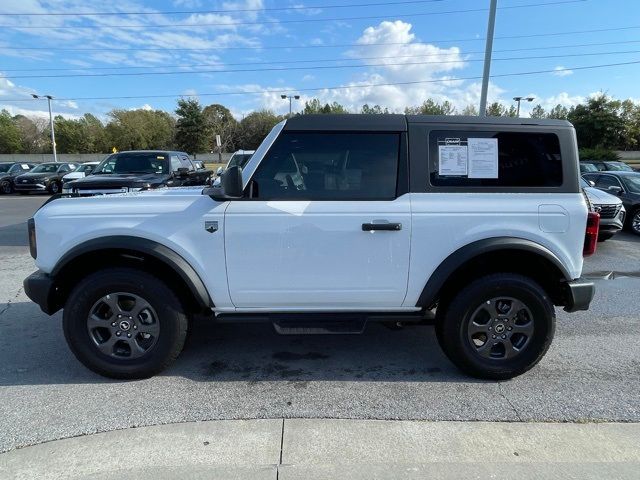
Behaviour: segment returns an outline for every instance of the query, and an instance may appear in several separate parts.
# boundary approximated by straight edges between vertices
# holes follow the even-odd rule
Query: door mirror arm
[[[203,189],[202,194],[210,196],[213,199],[219,201],[224,201],[243,198],[243,187],[242,170],[239,166],[234,166],[224,171],[224,173],[219,177],[221,181]]]

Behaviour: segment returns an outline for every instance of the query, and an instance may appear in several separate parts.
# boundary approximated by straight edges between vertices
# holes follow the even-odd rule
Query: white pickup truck
[[[368,321],[419,322],[435,311],[435,329],[441,346],[451,361],[470,376],[505,380],[532,368],[547,351],[555,331],[554,305],[571,311],[587,309],[595,291],[592,283],[580,280],[583,256],[594,252],[598,233],[598,214],[591,212],[580,188],[576,140],[570,122],[530,119],[385,115],[322,115],[293,117],[276,125],[244,168],[232,167],[212,187],[164,189],[133,194],[86,198],[54,198],[29,219],[30,249],[39,270],[25,280],[25,292],[48,315],[64,308],[63,327],[68,344],[78,359],[94,372],[114,378],[141,378],[157,374],[180,354],[192,315],[206,313],[217,322],[267,321],[281,333],[361,332]]]

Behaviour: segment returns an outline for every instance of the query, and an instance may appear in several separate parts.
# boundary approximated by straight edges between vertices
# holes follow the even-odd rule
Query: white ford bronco
[[[243,169],[232,167],[211,187],[163,189],[124,195],[83,198],[52,197],[29,221],[30,250],[39,270],[24,281],[26,294],[48,315],[63,309],[63,329],[70,348],[83,365],[100,374],[117,378],[144,378],[162,371],[181,353],[191,317],[205,313],[218,322],[267,321],[280,333],[360,333],[368,321],[417,322],[434,319],[437,338],[448,358],[464,372],[480,378],[507,379],[531,369],[547,351],[555,331],[554,304],[570,312],[587,309],[594,293],[593,284],[580,279],[584,255],[594,253],[598,232],[598,213],[591,213],[580,187],[576,138],[572,125],[565,121],[528,119],[386,115],[322,115],[293,117],[275,126]]]

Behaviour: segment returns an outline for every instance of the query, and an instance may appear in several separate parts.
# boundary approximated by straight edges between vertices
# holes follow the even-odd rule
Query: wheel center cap
[[[497,323],[494,328],[496,333],[499,334],[500,334],[504,333],[505,329],[505,325],[501,323]]]
[[[129,321],[124,320],[122,321],[121,321],[119,325],[120,329],[124,331],[128,331],[131,327],[131,325]]]

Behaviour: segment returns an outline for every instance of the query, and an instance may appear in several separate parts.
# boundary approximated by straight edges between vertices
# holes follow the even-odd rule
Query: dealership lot
[[[600,246],[597,254],[585,262],[584,274],[597,280],[597,293],[591,311],[569,315],[559,310],[556,338],[546,358],[528,374],[505,383],[476,381],[460,374],[442,355],[431,327],[417,326],[395,331],[374,324],[361,336],[278,337],[268,325],[234,326],[197,321],[185,351],[169,370],[152,379],[135,382],[109,381],[88,371],[75,360],[63,340],[59,313],[49,318],[27,299],[22,290],[22,279],[35,269],[26,247],[25,220],[46,200],[44,196],[0,197],[0,409],[0,451],[53,439],[128,427],[194,420],[283,417],[519,421],[640,421],[640,325],[638,321],[640,281],[640,238],[623,232]]]

